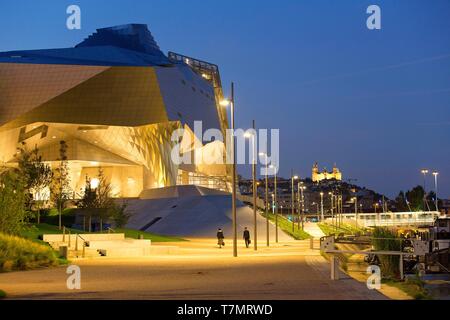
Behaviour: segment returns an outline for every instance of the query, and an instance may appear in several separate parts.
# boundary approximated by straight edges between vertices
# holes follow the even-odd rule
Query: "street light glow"
[[[226,106],[230,105],[230,100],[226,99],[222,99],[224,100],[221,100],[219,104],[223,107],[228,107]]]

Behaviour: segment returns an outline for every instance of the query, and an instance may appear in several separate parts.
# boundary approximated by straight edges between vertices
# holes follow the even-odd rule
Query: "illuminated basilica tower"
[[[323,180],[329,180],[333,179],[341,181],[342,179],[342,174],[336,166],[336,164],[334,164],[332,171],[333,172],[329,172],[325,169],[321,172],[320,172],[317,161],[315,162],[312,168],[312,181],[315,182],[319,182]]]

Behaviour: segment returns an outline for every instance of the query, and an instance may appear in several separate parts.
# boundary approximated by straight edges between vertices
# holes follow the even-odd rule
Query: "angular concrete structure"
[[[60,141],[66,142],[72,189],[75,199],[84,189],[86,177],[93,178],[98,174],[98,168],[102,167],[106,177],[112,185],[115,197],[137,197],[142,190],[185,184],[199,184],[222,190],[229,190],[229,171],[225,165],[210,166],[199,163],[188,165],[176,165],[171,158],[171,152],[176,142],[171,138],[175,130],[182,128],[191,133],[184,136],[192,138],[194,121],[202,121],[203,129],[214,128],[223,132],[227,127],[226,112],[218,103],[222,97],[218,66],[172,53],[167,56],[162,53],[146,25],[131,24],[100,29],[73,48],[1,52],[0,60],[0,161],[9,166],[14,166],[17,147],[24,143],[30,148],[37,146],[45,160],[54,165],[58,162]],[[183,152],[224,150],[226,146],[220,141],[211,142],[213,149],[196,137],[195,143],[183,142],[187,146]]]

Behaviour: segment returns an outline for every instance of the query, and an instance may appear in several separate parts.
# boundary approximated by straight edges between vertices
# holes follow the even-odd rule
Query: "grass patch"
[[[42,210],[41,215],[41,223],[44,223],[52,225],[59,225],[59,213],[57,209],[53,208],[52,209],[46,210]],[[64,225],[70,225],[74,224],[75,220],[76,209],[72,208],[66,208],[62,210],[61,218],[63,226]],[[35,214],[36,216],[36,211]]]
[[[432,299],[432,298],[424,287],[424,283],[421,279],[417,277],[418,278],[408,278],[404,281],[400,281],[391,279],[382,279],[382,283],[399,289],[404,292],[411,297],[417,300],[428,300]]]
[[[42,223],[38,225],[37,224],[28,226],[21,232],[20,236],[39,243],[44,244],[42,240],[42,234],[60,234],[63,232],[55,225]],[[172,242],[187,241],[184,239],[176,237],[159,235],[147,232],[136,230],[130,229],[121,228],[113,230],[117,233],[124,233],[126,238],[131,238],[138,239],[141,234],[144,239],[148,239],[154,242]],[[72,234],[79,233],[90,233],[81,230],[73,229],[66,228],[66,230],[70,230]],[[98,232],[92,232],[95,233],[100,233]]]
[[[138,239],[140,235],[142,235],[144,239],[148,239],[152,241],[153,242],[173,242],[188,241],[186,240],[178,237],[159,235],[143,231],[136,230],[130,229],[122,229],[118,228],[120,229],[113,229],[118,233],[124,233],[125,237]]]
[[[16,236],[8,235],[0,233],[0,272],[19,270],[27,270],[42,267],[56,266],[60,264],[60,260],[58,257],[56,252],[48,246],[34,242],[34,241]]]
[[[308,233],[304,231],[299,228],[297,223],[295,223],[294,228],[294,233],[292,230],[292,222],[280,215],[278,215],[278,227],[286,233],[292,237],[297,240],[302,240],[311,238],[311,237]],[[275,215],[271,213],[269,213],[269,220],[275,223]],[[264,217],[265,217],[265,213],[260,214]]]
[[[330,224],[322,222],[317,223],[317,224],[324,234],[329,235],[334,234],[338,235],[342,233],[342,234],[349,235],[353,235],[357,233],[363,234],[365,230],[357,228],[348,224],[341,224],[341,226],[337,228],[334,226]]]
[[[63,230],[60,230],[58,226],[44,223],[39,224],[29,225],[23,229],[20,233],[20,236],[27,239],[43,244],[42,237],[43,234],[61,234]],[[66,230],[70,230],[73,233],[80,233],[80,230],[66,228]]]

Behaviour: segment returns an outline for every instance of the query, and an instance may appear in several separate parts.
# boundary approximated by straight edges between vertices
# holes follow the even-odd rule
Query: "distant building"
[[[325,168],[321,173],[318,166],[318,165],[317,161],[313,166],[312,171],[312,177],[311,177],[313,182],[319,182],[323,180],[328,180],[333,179],[338,180],[342,180],[342,174],[336,166],[336,163],[333,167],[332,172],[328,172]]]

